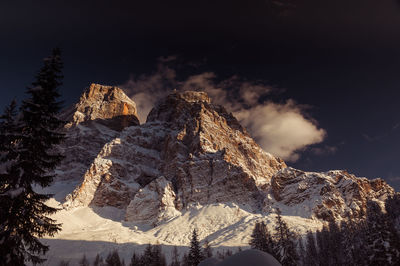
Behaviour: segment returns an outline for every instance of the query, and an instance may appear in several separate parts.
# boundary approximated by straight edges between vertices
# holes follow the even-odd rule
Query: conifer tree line
[[[166,261],[165,256],[160,245],[147,245],[143,253],[141,254],[133,253],[131,260],[127,263],[121,258],[116,250],[112,251],[104,258],[103,258],[98,254],[91,265],[84,254],[79,263],[80,266],[90,266],[88,265],[99,266],[171,266],[196,266],[203,260],[213,255],[208,241],[206,239],[203,245],[200,244],[196,229],[192,231],[191,244],[188,252],[180,256],[176,245],[173,249],[171,255],[171,260],[169,264]],[[216,254],[221,258],[232,255],[232,253],[228,251]],[[66,266],[70,264],[66,261],[61,261],[58,266]]]
[[[282,218],[278,209],[276,220],[276,224],[272,233],[267,228],[264,222],[256,223],[251,237],[250,244],[252,248],[267,252],[274,256],[283,265],[300,265],[311,266],[318,265],[322,266],[353,265],[400,265],[400,193],[388,198],[385,203],[385,212],[375,201],[368,201],[364,219],[349,216],[338,224],[334,220],[315,233],[309,231],[304,239],[292,232]]]
[[[46,187],[50,185],[55,177],[53,171],[63,158],[54,146],[64,141],[64,134],[60,132],[64,124],[57,116],[61,108],[61,103],[57,100],[60,95],[58,89],[62,84],[62,63],[60,49],[56,48],[50,57],[44,59],[42,67],[31,84],[26,91],[28,98],[24,100],[18,110],[16,101],[12,101],[0,118],[0,259],[0,265],[24,265],[29,262],[36,264],[43,262],[42,256],[48,251],[48,247],[40,242],[38,238],[48,235],[52,236],[60,230],[61,225],[47,216],[57,212],[56,208],[49,207],[44,203],[52,196],[48,194],[40,194],[35,191],[35,186]]]

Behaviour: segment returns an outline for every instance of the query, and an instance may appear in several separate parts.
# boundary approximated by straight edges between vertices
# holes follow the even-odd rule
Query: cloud
[[[365,141],[366,140],[368,142],[372,142],[381,141],[390,136],[390,134],[397,131],[400,125],[400,123],[396,123],[390,128],[385,130],[382,134],[373,136],[366,133],[363,133],[361,134]]]
[[[127,82],[121,86],[126,92],[135,102],[137,104],[138,116],[141,123],[145,122],[148,114],[158,100],[168,95],[173,90],[176,85],[176,74],[175,70],[165,65],[165,63],[173,61],[175,57],[161,57],[157,66],[157,71],[149,75],[131,76]]]
[[[237,118],[242,125],[247,128],[250,134],[264,150],[291,162],[298,160],[302,151],[309,146],[323,141],[327,132],[319,127],[315,121],[306,116],[306,107],[290,99],[283,103],[277,103],[263,100],[270,94],[279,90],[260,81],[248,81],[236,76],[220,81],[214,72],[206,72],[188,76],[183,79],[178,79],[175,69],[167,65],[177,59],[173,57],[165,57],[160,59],[155,72],[148,75],[132,76],[126,83],[121,86],[138,105],[139,120],[143,123],[151,109],[157,101],[170,93],[175,89],[183,91],[188,90],[206,91],[214,104],[222,105]]]
[[[319,156],[327,155],[331,155],[336,153],[338,148],[334,146],[324,145],[326,146],[318,147],[311,148],[311,152],[316,155]]]
[[[299,151],[303,150],[306,146],[322,142],[326,134],[325,130],[319,128],[311,121],[305,118],[302,113],[302,109],[296,105],[293,101],[289,100],[284,104],[278,104],[270,102],[265,103],[249,109],[244,109],[234,113],[241,123],[250,131],[252,135],[263,149],[271,153],[279,156],[289,161],[294,161],[298,160],[300,156]]]

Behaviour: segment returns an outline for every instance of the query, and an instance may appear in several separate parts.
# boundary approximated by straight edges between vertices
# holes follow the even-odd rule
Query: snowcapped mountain
[[[54,217],[65,224],[62,232],[55,237],[59,240],[82,241],[100,242],[115,244],[132,243],[138,245],[156,241],[167,246],[188,246],[191,231],[197,227],[201,239],[207,238],[213,246],[246,246],[255,222],[262,219],[271,227],[277,207],[281,210],[284,218],[295,231],[303,234],[308,230],[317,230],[325,221],[339,220],[349,214],[357,217],[363,215],[367,200],[374,200],[381,204],[394,190],[381,179],[370,180],[356,177],[344,171],[331,171],[323,173],[305,172],[288,167],[284,161],[262,150],[235,118],[221,106],[213,104],[205,92],[176,92],[159,102],[150,113],[145,124],[139,125],[136,113],[136,104],[118,88],[93,84],[84,93],[78,103],[63,113],[62,117],[69,122],[65,128],[67,140],[60,148],[66,157],[61,166],[57,169],[58,179],[49,191],[56,194],[52,204],[62,204],[63,209]],[[61,256],[54,239],[48,239],[52,247],[50,256],[78,258],[83,254],[81,247]],[[102,252],[96,245],[95,252]],[[103,246],[105,252],[110,251]]]

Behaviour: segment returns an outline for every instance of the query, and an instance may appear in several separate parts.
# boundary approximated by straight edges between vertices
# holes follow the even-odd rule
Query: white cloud
[[[298,160],[300,156],[299,151],[310,145],[322,142],[326,134],[325,130],[319,128],[311,121],[305,118],[301,109],[294,102],[289,100],[286,104],[277,104],[270,102],[264,103],[249,109],[243,109],[234,113],[243,126],[245,126],[263,149],[288,161],[294,161]]]
[[[159,58],[160,61],[157,67],[157,71],[149,75],[142,75],[138,77],[132,76],[130,78],[126,83],[121,86],[129,96],[134,100],[137,105],[138,112],[138,116],[141,123],[145,122],[148,114],[158,100],[168,95],[172,91],[176,84],[176,74],[175,70],[164,65],[164,62],[168,62],[175,59],[172,57],[168,57],[166,58]]]
[[[170,93],[173,89],[182,90],[199,90],[207,92],[213,103],[223,105],[228,111],[233,113],[243,126],[247,128],[249,132],[263,149],[288,161],[296,161],[300,156],[301,151],[310,145],[322,142],[326,135],[326,131],[318,127],[315,121],[306,117],[304,107],[289,99],[286,103],[280,104],[269,101],[261,101],[264,97],[276,89],[261,82],[254,82],[244,81],[236,76],[217,82],[217,76],[212,71],[190,76],[183,80],[178,80],[175,70],[165,65],[175,59],[175,56],[166,58],[160,58],[157,71],[149,75],[144,75],[137,77],[132,76],[128,82],[121,86],[137,104],[140,122],[144,122],[151,109],[157,101]]]
[[[337,152],[338,148],[334,146],[325,145],[321,147],[315,147],[311,149],[311,152],[319,156],[324,155],[328,155],[335,154]]]

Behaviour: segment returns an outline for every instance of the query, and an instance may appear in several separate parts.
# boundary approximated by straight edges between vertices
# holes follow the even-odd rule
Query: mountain
[[[276,209],[280,209],[285,220],[299,234],[318,229],[327,221],[339,221],[348,214],[357,217],[363,217],[367,200],[374,200],[382,205],[388,195],[393,195],[394,190],[381,179],[372,180],[361,178],[339,170],[322,173],[306,172],[288,167],[283,160],[262,150],[235,118],[221,106],[213,104],[207,93],[194,91],[174,92],[156,104],[148,116],[146,123],[139,125],[136,113],[136,104],[118,88],[93,84],[82,95],[79,102],[61,114],[68,123],[65,128],[67,140],[60,148],[66,157],[61,166],[57,169],[58,179],[50,191],[56,195],[52,204],[62,204],[63,210],[54,217],[65,224],[64,230],[55,238],[72,241],[88,240],[107,242],[144,244],[150,242],[182,246],[188,245],[192,229],[197,227],[200,239],[207,238],[213,247],[232,246],[247,246],[255,222],[261,219],[273,226]],[[81,256],[82,250],[77,248],[67,256]],[[55,247],[49,254],[59,254]],[[56,240],[48,239],[52,244]]]
[[[123,128],[132,125],[140,125],[137,116],[136,104],[120,89],[115,87],[92,84],[84,92],[77,103],[66,110],[61,114],[61,118],[68,123],[65,125],[66,141],[59,147],[66,158],[57,170],[59,179],[81,181],[84,174],[105,144],[118,136]]]

